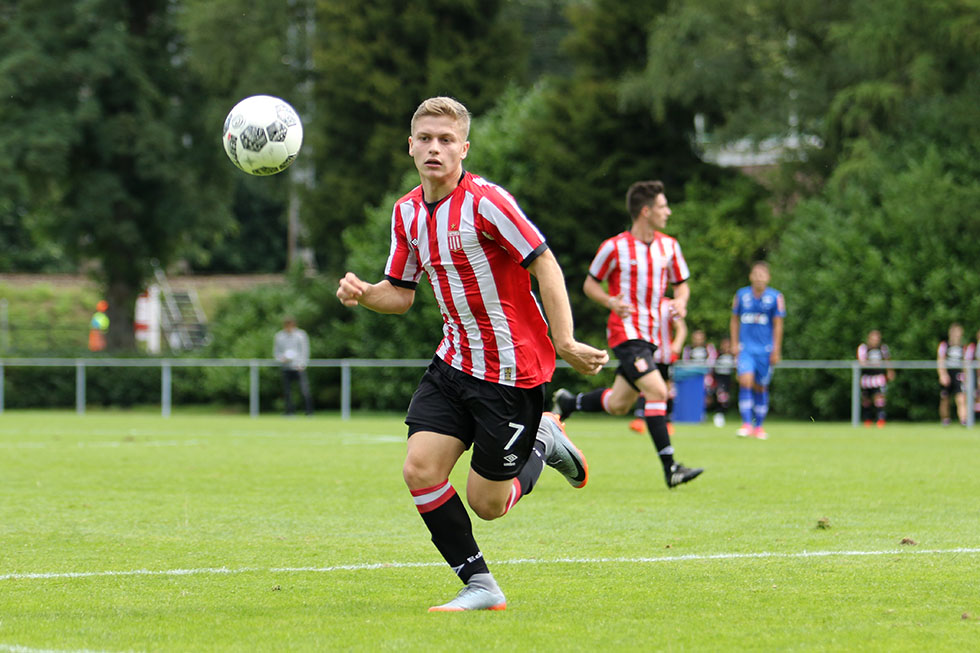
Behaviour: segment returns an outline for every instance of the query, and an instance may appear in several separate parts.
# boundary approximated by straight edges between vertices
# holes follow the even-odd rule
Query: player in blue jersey
[[[783,335],[783,322],[786,314],[785,303],[782,293],[767,286],[771,277],[769,265],[761,260],[753,264],[749,274],[750,286],[740,288],[734,296],[730,329],[730,338],[733,351],[737,353],[736,369],[739,386],[738,403],[743,425],[735,433],[741,437],[768,438],[762,424],[768,412],[769,399],[768,390],[772,376],[773,366],[780,361]]]

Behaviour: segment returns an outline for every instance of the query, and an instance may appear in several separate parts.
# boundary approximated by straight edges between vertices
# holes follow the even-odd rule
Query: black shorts
[[[949,386],[944,386],[940,385],[941,391],[941,396],[954,396],[964,392],[965,374],[960,370],[948,370],[950,381]]]
[[[455,437],[461,440],[468,450],[472,445],[471,467],[483,477],[492,480],[506,480],[516,477],[531,454],[544,405],[545,385],[532,388],[516,388],[477,379],[450,366],[436,356],[426,370],[412,398],[405,421],[409,437],[418,431],[430,431]]]
[[[635,390],[640,391],[636,384],[636,380],[655,370],[660,370],[660,364],[654,361],[654,354],[658,347],[652,343],[642,340],[635,339],[626,341],[613,348],[614,354],[620,362],[617,371],[630,385]],[[662,370],[661,374],[666,381],[667,376]],[[664,369],[670,367],[664,364]]]
[[[720,374],[714,374],[715,384],[715,394],[723,393],[730,394],[731,384],[732,378],[730,374],[718,375]]]

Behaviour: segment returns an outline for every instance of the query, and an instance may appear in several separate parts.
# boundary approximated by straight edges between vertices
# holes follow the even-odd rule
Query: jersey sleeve
[[[784,297],[782,293],[777,291],[776,294],[776,306],[775,310],[774,317],[785,318],[786,316],[786,306]]]
[[[543,234],[539,230],[522,211],[514,198],[505,190],[490,183],[484,187],[484,193],[477,205],[477,211],[482,219],[478,226],[484,231],[507,252],[514,261],[526,267],[547,248]]]
[[[668,277],[670,282],[675,285],[687,281],[690,276],[690,272],[678,241],[674,239],[672,244],[674,250]]]
[[[415,217],[415,207],[410,201],[395,205],[392,213],[391,228],[391,241],[389,255],[385,269],[385,278],[394,285],[406,288],[413,289],[417,286],[422,269],[419,264],[415,248],[411,245],[410,230]]]
[[[737,316],[741,314],[741,311],[740,307],[741,305],[739,292],[737,291],[733,297],[732,308],[732,314]]]
[[[589,274],[599,281],[604,281],[616,266],[617,260],[615,243],[613,239],[606,239],[600,246],[589,267]]]

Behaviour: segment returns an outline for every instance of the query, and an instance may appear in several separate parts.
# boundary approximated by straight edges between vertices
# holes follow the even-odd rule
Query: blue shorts
[[[761,386],[765,387],[769,385],[771,381],[773,368],[770,362],[770,352],[764,351],[743,351],[738,354],[737,361],[737,375],[741,376],[746,373],[752,373],[754,376],[754,383]]]

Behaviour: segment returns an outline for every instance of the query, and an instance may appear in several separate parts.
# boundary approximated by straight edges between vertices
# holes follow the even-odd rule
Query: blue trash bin
[[[703,422],[706,416],[705,403],[705,377],[703,373],[685,370],[683,374],[681,369],[675,369],[674,384],[676,392],[673,405],[672,421],[683,423],[698,423]]]

